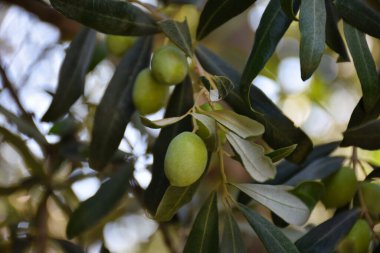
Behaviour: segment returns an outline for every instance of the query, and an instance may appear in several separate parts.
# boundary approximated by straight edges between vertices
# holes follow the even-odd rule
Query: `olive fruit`
[[[183,4],[179,9],[173,17],[174,20],[182,22],[186,19],[187,21],[192,38],[195,38],[196,32],[198,26],[200,14],[197,9],[195,5],[189,4]]]
[[[367,182],[363,182],[360,187],[365,204],[370,214],[374,216],[378,216],[380,213],[380,185],[379,185],[375,183]]]
[[[188,73],[188,69],[187,60],[185,54],[181,50],[176,47],[172,45],[168,45],[160,48],[154,52],[153,57],[151,62],[151,66],[152,72],[156,80],[163,84],[168,85],[174,85],[179,83],[183,81]]]
[[[138,112],[143,115],[152,113],[156,112],[165,105],[169,94],[169,88],[158,83],[153,77],[149,69],[143,69],[138,75],[135,82],[133,90],[132,95],[133,102]]]
[[[348,167],[341,167],[338,171],[327,177],[322,181],[325,186],[325,190],[324,194],[321,199],[324,205],[328,208],[338,208],[343,206],[350,202],[350,201],[354,196],[356,192],[357,188],[357,182],[354,170]]]
[[[136,40],[136,38],[134,37],[127,36],[111,35],[107,35],[106,39],[106,43],[108,51],[114,55],[118,56],[122,56],[134,43]]]
[[[165,174],[171,185],[181,187],[190,185],[199,179],[205,170],[206,168],[208,156],[206,146],[200,137],[193,133],[189,132],[183,132],[172,139],[169,145],[165,156],[164,167]]]
[[[338,252],[341,253],[345,253],[349,252],[356,253],[367,253],[372,236],[372,231],[366,220],[362,219],[359,219],[354,225],[351,229],[348,234],[341,242],[338,247]]]

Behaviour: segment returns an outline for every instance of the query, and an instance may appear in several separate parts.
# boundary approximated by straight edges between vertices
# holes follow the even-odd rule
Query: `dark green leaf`
[[[159,25],[161,29],[170,40],[182,50],[190,57],[191,57],[193,53],[192,46],[192,42],[190,33],[188,25],[186,20],[183,22],[178,22],[168,19],[159,23]]]
[[[86,28],[77,35],[71,43],[61,67],[59,75],[58,86],[50,106],[45,114],[42,118],[43,121],[54,121],[65,115],[69,110],[70,108],[84,92],[85,80],[85,76],[90,63],[96,42],[96,31]]]
[[[144,195],[144,200],[146,207],[150,213],[154,216],[159,205],[169,185],[169,183],[164,173],[164,159],[168,145],[173,138],[182,132],[187,131],[191,131],[191,117],[187,117],[182,120],[174,124],[162,129],[153,147],[153,152],[154,160],[152,174],[152,180]],[[188,112],[193,105],[193,96],[191,81],[188,77],[182,84],[177,85],[167,106],[167,109],[164,117],[174,117],[182,115]]]
[[[243,72],[240,83],[240,89],[241,93],[244,98],[248,96],[252,81],[258,75],[274,52],[278,43],[285,33],[292,21],[282,10],[280,0],[271,0],[266,8],[262,17],[260,23],[256,32],[254,44],[251,52]],[[294,10],[295,14],[298,10],[298,3],[294,3]]]
[[[336,247],[338,243],[349,231],[359,217],[359,211],[354,209],[346,211],[340,213],[323,223],[312,229],[305,235],[298,240],[297,239],[296,245],[301,252],[314,253],[328,253],[333,252]]]
[[[203,253],[218,252],[219,242],[218,216],[217,201],[217,197],[216,193],[212,193],[212,194],[205,203],[200,210],[195,220],[183,251],[183,253]]]
[[[298,173],[285,182],[285,184],[290,185],[294,185],[294,186],[304,181],[324,178],[338,170],[341,166],[344,159],[343,157],[322,157],[312,162],[302,170]]]
[[[376,103],[380,97],[380,84],[377,75],[376,66],[369,49],[365,38],[365,34],[361,32],[352,26],[347,23],[344,23],[344,31],[348,46],[353,59],[357,74],[359,78],[362,87],[364,108],[367,112],[371,111]]]
[[[184,205],[191,201],[193,196],[196,191],[201,179],[200,179],[195,183],[186,187],[181,187],[169,186],[166,191],[157,209],[154,219],[161,222],[163,221],[167,221],[171,220],[178,210],[180,208]]]
[[[281,0],[281,5],[282,9],[287,16],[291,19],[295,21],[298,20],[296,16],[296,14],[294,10],[294,2],[297,0]]]
[[[373,107],[371,111],[367,112],[366,111],[364,107],[363,97],[360,100],[353,111],[347,129],[350,129],[366,123],[377,118],[380,114],[380,98],[377,102]],[[380,78],[379,80],[379,85],[380,83]]]
[[[227,213],[225,217],[224,224],[224,230],[221,243],[221,253],[247,253],[244,242],[237,223],[233,217],[230,213]]]
[[[127,125],[131,117],[135,110],[132,100],[132,91],[135,80],[140,71],[149,65],[151,53],[151,38],[142,38],[134,44],[134,45],[125,55],[119,64],[110,82],[96,111],[95,115],[91,141],[89,162],[91,167],[97,170],[101,170],[107,163],[117,149],[122,139]]]
[[[107,46],[104,40],[100,40],[102,41],[98,41],[96,45],[88,68],[88,72],[89,72],[93,71],[98,64],[107,57]]]
[[[291,155],[287,157],[287,159],[296,163],[300,163],[312,149],[312,143],[305,133],[299,128],[295,127],[293,122],[282,113],[278,108],[260,89],[252,85],[250,97],[252,106],[256,112],[251,111],[248,106],[237,92],[238,88],[230,92],[226,99],[230,106],[238,113],[242,114],[258,121],[265,126],[264,140],[273,148],[279,148],[292,145],[297,143],[297,147]],[[204,47],[199,46],[196,50],[197,57],[204,68],[209,72],[215,75],[223,76],[227,76],[233,83],[237,84],[240,78],[240,74],[217,56],[213,53]]]
[[[126,1],[112,0],[50,0],[53,7],[67,17],[75,20],[87,26],[95,29],[101,32],[109,34],[138,36],[153,34],[159,32],[159,30],[154,20],[146,13],[137,7]]]
[[[212,31],[232,18],[238,15],[250,7],[256,0],[247,0],[243,1],[229,0],[208,0],[201,14],[199,24],[197,30],[197,39],[200,40],[206,36]]]
[[[363,125],[353,128],[349,129],[344,133],[344,137],[341,146],[344,147],[350,146],[354,146],[369,150],[375,150],[380,149],[380,120],[375,120],[367,123]]]
[[[290,192],[295,195],[305,203],[308,207],[310,211],[312,211],[317,203],[320,199],[322,196],[324,192],[324,186],[321,182],[311,181],[305,181],[298,185],[292,190]]]
[[[85,251],[79,246],[69,241],[60,239],[56,239],[53,241],[57,242],[64,252],[69,253],[85,253]]]
[[[326,14],[326,28],[325,26],[326,33],[326,44],[333,50],[337,53],[339,54],[338,62],[345,62],[350,61],[347,51],[346,47],[339,31],[337,24],[339,20],[339,19],[335,6],[333,5],[331,0],[325,0]]]
[[[377,7],[370,4],[370,1],[360,0],[336,0],[334,2],[340,15],[342,16],[345,21],[360,30],[370,35],[375,37],[380,38],[380,13],[379,4],[377,4]]]
[[[70,239],[77,236],[86,231],[95,225],[115,208],[116,205],[125,195],[128,189],[129,181],[133,171],[133,163],[129,162],[122,165],[120,169],[108,180],[103,183],[95,195],[80,204],[78,208],[74,211],[70,217],[66,230],[67,237]]]
[[[263,243],[268,253],[297,253],[299,252],[293,243],[276,227],[271,223],[264,218],[247,207],[243,205],[239,204],[238,208],[244,215],[253,229],[257,234],[260,239]]]
[[[270,159],[271,157],[271,159],[273,163],[277,162],[286,157],[290,155],[296,149],[297,145],[298,144],[295,144],[293,145],[281,148],[278,149],[266,154]]]
[[[291,224],[300,225],[304,224],[307,220],[310,214],[310,212],[308,208],[303,202],[293,195],[287,192],[282,186],[278,186],[258,184],[232,184],[236,187],[245,193],[258,202],[272,211],[287,222]]]
[[[301,72],[301,76],[302,80],[306,80],[310,78],[319,65],[324,51],[325,45],[325,40],[326,14],[325,1],[321,0],[302,0],[300,10],[300,19],[299,23],[301,36],[300,43],[300,54]]]

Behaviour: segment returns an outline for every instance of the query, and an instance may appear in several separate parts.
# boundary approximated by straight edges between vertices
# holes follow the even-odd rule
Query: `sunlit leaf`
[[[378,79],[377,74],[376,66],[368,46],[365,38],[365,34],[361,32],[352,26],[347,23],[344,23],[344,32],[350,52],[351,53],[356,70],[358,76],[362,87],[364,107],[367,113],[372,109],[380,97],[380,84]]]
[[[297,146],[297,144],[296,144],[278,149],[266,154],[270,159],[271,157],[271,159],[273,163],[277,162],[293,153]]]
[[[217,197],[216,193],[213,193],[204,204],[200,210],[195,220],[183,251],[183,253],[203,253],[218,252],[219,242],[218,217],[217,201]]]
[[[198,122],[202,124],[207,130],[208,131],[208,135],[204,137],[210,137],[215,134],[216,134],[216,124],[215,120],[211,118],[208,116],[198,113],[192,113],[192,115],[196,120],[197,118]]]
[[[66,114],[70,108],[84,92],[85,78],[92,56],[96,43],[96,31],[87,28],[83,30],[75,37],[66,53],[66,55],[61,67],[59,75],[58,86],[48,110],[42,118],[43,121],[54,121]]]
[[[245,246],[242,236],[237,223],[233,217],[231,213],[227,213],[224,220],[224,230],[221,242],[221,253],[243,253],[247,252]]]
[[[350,146],[356,146],[364,149],[371,150],[376,150],[380,148],[380,120],[375,120],[367,123],[363,125],[353,128],[347,130],[344,134],[344,138],[341,144],[341,146],[345,147]]]
[[[135,110],[132,100],[132,91],[135,80],[140,71],[149,65],[151,53],[151,38],[142,38],[134,44],[134,45],[125,55],[119,64],[108,86],[96,111],[94,119],[94,123],[90,148],[90,155],[89,159],[90,165],[93,169],[101,170],[107,163],[117,149],[123,137],[127,125],[131,117]]]
[[[95,195],[80,204],[78,208],[71,214],[66,230],[67,237],[70,238],[76,237],[89,229],[95,225],[115,208],[116,205],[125,195],[129,187],[129,181],[133,171],[133,163],[131,162],[121,166],[118,172],[114,174],[111,178],[103,183],[95,194]]]
[[[202,113],[214,119],[224,126],[243,138],[254,137],[259,136],[263,134],[265,130],[263,125],[256,121],[245,116],[237,114],[231,110],[216,110],[214,111],[202,111]]]
[[[176,117],[171,117],[152,121],[145,117],[140,115],[140,118],[143,124],[148,127],[153,128],[162,128],[173,124],[176,123],[186,117],[189,114],[184,114],[184,115]]]
[[[293,243],[276,227],[271,223],[264,218],[247,207],[243,205],[239,204],[238,208],[244,215],[255,232],[263,243],[268,253],[299,253],[299,252]]]
[[[325,45],[326,10],[325,5],[325,1],[321,0],[302,0],[300,10],[300,19],[299,23],[301,36],[300,43],[300,53],[301,75],[302,80],[306,80],[310,78],[319,65],[324,51]]]
[[[187,56],[191,57],[193,53],[192,48],[192,42],[190,33],[188,25],[186,20],[183,22],[178,22],[168,19],[167,20],[161,21],[159,24],[160,28],[171,41],[187,54]]]
[[[50,0],[53,7],[67,17],[75,20],[87,26],[95,29],[101,32],[109,34],[124,35],[138,36],[151,34],[159,32],[158,26],[157,25],[152,17],[137,7],[126,1],[112,0]]]
[[[287,222],[291,224],[300,225],[304,224],[307,220],[310,214],[308,207],[299,199],[286,191],[281,187],[269,185],[255,184],[232,184],[261,204],[265,206]]]
[[[244,167],[251,177],[257,181],[262,182],[274,178],[276,173],[276,169],[269,157],[265,156],[264,151],[262,147],[249,141],[245,140],[241,138],[237,135],[231,132],[227,133],[227,140],[231,145],[235,152],[239,157]]]
[[[355,209],[344,211],[312,229],[305,235],[296,241],[296,245],[301,252],[316,253],[322,253],[333,252],[336,247],[338,243],[349,231],[359,217],[359,211]]]
[[[206,36],[212,31],[232,18],[238,15],[250,7],[256,0],[237,1],[235,0],[208,0],[201,14],[199,23],[197,31],[197,39],[200,40]]]

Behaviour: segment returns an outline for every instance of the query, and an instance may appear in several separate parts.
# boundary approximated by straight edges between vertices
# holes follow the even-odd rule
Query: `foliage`
[[[207,47],[204,41],[213,31],[252,6],[256,1],[208,0],[200,10],[199,23],[195,35],[187,20],[179,22],[173,15],[183,3],[179,1],[159,1],[158,7],[138,1],[102,0],[50,0],[52,7],[65,16],[86,26],[71,42],[60,70],[58,85],[46,114],[41,118],[33,118],[23,108],[3,67],[1,72],[4,89],[11,91],[21,113],[15,114],[1,105],[0,112],[9,123],[0,127],[1,141],[13,146],[25,162],[29,175],[16,185],[0,187],[0,193],[5,197],[18,192],[40,190],[37,207],[28,217],[17,217],[3,223],[11,236],[0,245],[1,252],[18,252],[29,247],[39,252],[47,251],[48,241],[65,252],[83,252],[85,247],[99,241],[104,242],[101,231],[107,223],[128,212],[145,210],[148,216],[156,221],[168,240],[167,226],[191,227],[188,237],[182,244],[183,252],[245,252],[246,247],[238,224],[248,222],[269,253],[290,252],[333,252],[360,216],[373,228],[379,221],[378,213],[368,212],[368,201],[361,187],[352,190],[355,194],[326,221],[308,230],[295,242],[279,227],[304,225],[323,196],[325,180],[340,169],[346,160],[355,173],[357,181],[371,182],[372,177],[361,179],[359,175],[364,162],[358,155],[358,149],[379,150],[380,81],[374,58],[367,43],[366,36],[380,38],[380,5],[378,1],[342,0],[270,0],[259,23],[250,55],[241,74]],[[287,30],[294,22],[298,22],[300,42],[299,53],[302,79],[307,80],[315,73],[328,46],[339,55],[338,62],[349,61],[350,52],[362,93],[362,97],[352,114],[342,140],[313,147],[311,139],[298,127],[252,82],[270,63],[270,59]],[[73,105],[84,97],[85,77],[101,59],[110,55],[97,56],[97,49],[102,40],[100,33],[138,37],[120,58],[115,57],[118,65],[93,115],[88,116],[93,124],[86,125],[76,120],[72,113]],[[165,174],[166,160],[177,155],[175,164],[198,159],[174,150],[167,159],[166,152],[172,140],[185,131],[199,133],[201,128],[205,134],[199,134],[207,147],[207,168],[217,157],[217,178],[213,184],[204,183],[214,171],[202,168],[190,185],[180,186],[171,185]],[[161,129],[158,136],[145,152],[153,155],[152,180],[146,189],[140,186],[134,174],[137,156],[119,149],[128,125],[139,125],[142,132],[150,128]],[[164,119],[154,120],[147,116],[133,117],[138,113],[132,96],[137,77],[144,70],[161,85],[172,85],[172,92],[166,104]],[[150,70],[152,55],[156,65],[165,70],[180,71],[175,64],[171,65],[171,56],[162,61],[159,55],[160,49],[168,44],[181,54],[188,75],[173,82],[161,83],[155,72]],[[48,204],[52,199],[67,216],[66,238],[51,238],[47,232]],[[88,176],[99,178],[103,182],[93,197],[81,202],[73,195],[71,184]],[[232,180],[226,172],[226,159],[233,159],[243,167],[249,176],[249,183]],[[188,223],[180,211],[199,196],[204,203]],[[50,143],[39,126],[42,121],[50,123],[50,133],[60,137],[57,143]],[[41,149],[44,159],[38,159],[25,140],[33,140]],[[352,147],[352,154],[344,156],[331,155],[339,147]],[[35,230],[21,231],[18,224],[25,219],[33,224]],[[82,127],[91,133],[89,139],[78,138]],[[372,250],[379,245],[379,239],[373,231]],[[56,179],[63,168],[69,168],[64,179]],[[91,174],[82,174],[79,168],[92,168]],[[272,220],[268,219],[258,206],[265,207]],[[132,198],[137,206],[126,204]],[[375,173],[379,168],[368,164]],[[169,242],[170,251],[177,251]],[[340,189],[328,189],[337,194]],[[200,106],[206,102],[210,109]],[[216,109],[215,100],[222,106]],[[338,26],[343,23],[343,34]],[[108,251],[103,244],[102,252]]]

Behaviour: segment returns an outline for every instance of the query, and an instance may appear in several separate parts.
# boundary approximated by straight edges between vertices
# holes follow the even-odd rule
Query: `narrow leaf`
[[[263,243],[268,253],[299,253],[299,252],[293,243],[276,227],[274,225],[258,214],[252,211],[247,207],[243,205],[239,204],[238,209],[243,213],[245,217],[248,221],[251,226]]]
[[[294,11],[294,2],[297,0],[281,0],[281,5],[282,9],[288,17],[289,18],[295,21],[297,21],[296,13]]]
[[[156,213],[158,207],[169,186],[169,183],[164,173],[164,160],[167,148],[171,140],[180,133],[186,131],[191,131],[191,125],[192,127],[190,116],[176,123],[162,129],[152,149],[154,160],[152,170],[152,180],[144,194],[144,204],[153,217]],[[188,112],[193,105],[193,94],[191,82],[192,81],[187,77],[183,83],[176,86],[167,106],[166,112],[164,117],[166,118],[180,116]]]
[[[307,220],[310,214],[308,207],[299,199],[293,195],[289,193],[280,187],[276,186],[269,185],[253,184],[233,184],[238,188],[249,196],[275,213],[280,217],[287,222],[291,224],[300,225],[304,224]]]
[[[270,158],[264,155],[264,151],[262,147],[249,141],[245,140],[241,138],[237,135],[231,132],[227,133],[227,140],[231,145],[235,152],[239,157],[244,167],[251,177],[257,181],[263,182],[274,177],[276,173],[276,169],[272,162]]]
[[[48,110],[42,118],[43,121],[54,121],[65,115],[69,110],[70,108],[84,92],[85,81],[85,77],[88,68],[91,61],[93,52],[96,44],[96,31],[86,28],[85,28],[76,36],[70,45],[69,49],[68,49],[60,70],[58,82],[58,86]]]
[[[85,251],[79,246],[69,241],[60,239],[54,239],[55,242],[60,246],[63,251],[63,252],[68,253],[85,253]]]
[[[206,128],[208,132],[208,135],[204,137],[206,137],[206,138],[210,137],[215,134],[216,134],[216,123],[215,125],[216,121],[208,116],[198,113],[192,113],[192,116]]]
[[[353,146],[359,147],[368,150],[376,150],[380,148],[380,120],[375,120],[367,123],[363,125],[347,130],[344,134],[344,138],[341,144],[342,147]]]
[[[210,93],[210,99],[213,101],[218,101],[223,99],[228,96],[229,93],[234,89],[234,85],[232,81],[228,78],[224,76],[212,76],[211,80],[207,79],[207,78],[202,76],[200,79],[201,79],[201,81],[205,87]]]
[[[95,225],[115,208],[116,204],[121,200],[127,191],[128,187],[128,183],[133,170],[131,162],[123,165],[108,181],[104,182],[94,196],[81,203],[77,209],[71,215],[66,229],[67,237],[70,239],[79,235],[86,231]]]
[[[326,44],[334,51],[339,54],[338,62],[345,62],[350,61],[347,50],[341,35],[339,31],[337,23],[338,23],[339,19],[336,9],[331,0],[325,0],[326,14],[326,28],[325,26],[326,34]]]
[[[306,204],[310,211],[312,211],[317,203],[320,199],[322,196],[324,192],[324,187],[323,183],[315,181],[305,181],[293,188],[290,192],[296,196],[300,199]]]
[[[333,252],[339,242],[349,231],[359,217],[359,211],[355,209],[344,211],[312,229],[305,235],[296,241],[296,245],[301,252],[316,253],[328,253]]]
[[[302,0],[300,10],[300,19],[299,23],[301,36],[300,43],[300,54],[301,72],[301,76],[302,80],[306,80],[310,78],[319,65],[324,51],[325,43],[326,11],[325,5],[325,1],[321,0]]]
[[[256,0],[249,0],[236,2],[235,0],[208,0],[201,14],[199,24],[197,30],[197,39],[200,40],[206,36],[212,31],[220,26],[232,18],[238,15],[250,7]]]
[[[352,26],[347,23],[344,23],[344,31],[348,46],[353,59],[357,74],[359,78],[362,87],[364,107],[367,113],[373,108],[377,101],[380,97],[380,84],[377,75],[376,66],[369,49],[365,38],[365,34],[361,32]]]
[[[50,0],[53,7],[67,17],[75,20],[87,26],[95,29],[101,32],[109,34],[139,36],[153,34],[159,32],[159,30],[154,20],[146,13],[137,7],[126,1],[112,0],[102,1],[104,0]]]
[[[218,216],[217,202],[217,198],[216,193],[213,193],[208,199],[202,207],[199,212],[195,220],[185,246],[183,253],[201,253],[218,252],[219,242]]]
[[[241,234],[237,223],[233,217],[230,213],[227,213],[224,222],[224,230],[220,250],[221,248],[221,253],[245,253],[247,252],[245,246],[242,235]]]
[[[349,129],[360,126],[361,125],[369,122],[377,118],[380,114],[380,98],[377,102],[369,112],[367,112],[364,106],[363,98],[361,98],[356,106],[353,111],[351,115],[350,121],[349,121],[347,129]],[[380,80],[379,78],[379,82],[380,84]]]
[[[341,157],[323,157],[318,159],[317,159],[308,165],[302,170],[286,181],[285,184],[294,186],[300,183],[301,182],[308,180],[312,180],[319,179],[326,177],[338,170],[341,166],[345,158]]]
[[[156,120],[152,121],[145,117],[140,115],[140,118],[143,124],[148,127],[153,128],[162,128],[176,123],[185,118],[188,114],[184,114],[184,115],[176,117],[164,118],[165,119]]]
[[[346,22],[355,27],[361,31],[366,33],[376,38],[380,38],[380,16],[379,7],[375,7],[369,4],[372,1],[356,0],[336,0],[334,2],[339,13],[343,18]]]
[[[167,20],[161,21],[159,25],[161,29],[170,40],[182,50],[186,53],[187,56],[191,57],[193,53],[192,46],[192,42],[190,33],[188,25],[186,20],[183,22],[178,22],[168,19]]]
[[[265,10],[262,17],[257,30],[253,47],[243,72],[240,83],[240,93],[244,98],[248,96],[252,81],[258,75],[274,52],[278,43],[285,33],[292,21],[284,12],[282,9],[280,0],[271,0]],[[298,3],[294,3],[294,12],[298,12]]]
[[[256,121],[245,116],[237,114],[231,110],[219,110],[215,111],[202,111],[202,113],[208,116],[213,118],[221,124],[243,138],[254,137],[259,136],[263,134],[265,130],[263,125]]]
[[[271,159],[273,163],[277,162],[286,157],[290,155],[296,149],[297,145],[298,144],[295,144],[290,146],[281,148],[273,151],[265,155],[271,158]]]
[[[91,141],[89,162],[91,167],[97,170],[101,170],[107,163],[117,149],[122,139],[127,125],[135,109],[132,100],[132,90],[136,77],[140,71],[149,65],[151,50],[151,38],[142,38],[134,44],[134,45],[125,55],[119,64],[111,80],[95,113],[94,124]]]

